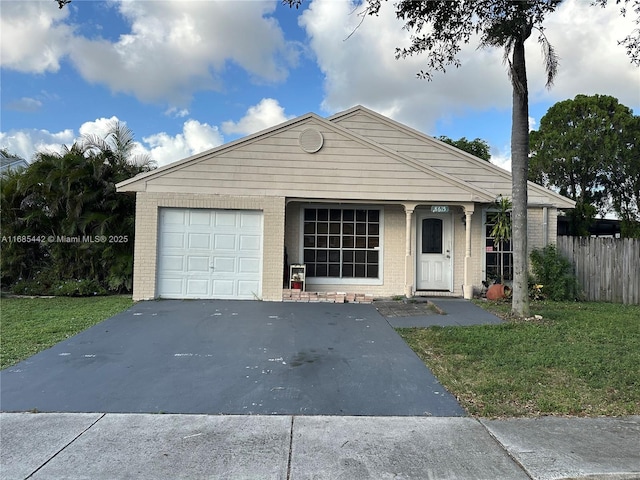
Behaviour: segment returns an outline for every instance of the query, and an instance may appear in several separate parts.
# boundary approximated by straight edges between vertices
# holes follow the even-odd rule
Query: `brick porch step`
[[[282,297],[283,301],[294,302],[315,302],[338,303],[373,303],[373,294],[362,294],[339,292],[312,292],[302,291],[299,289],[284,289]]]

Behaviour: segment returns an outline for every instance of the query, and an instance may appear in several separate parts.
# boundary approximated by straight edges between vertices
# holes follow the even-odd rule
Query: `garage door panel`
[[[262,264],[262,232],[263,216],[262,212],[254,211],[162,208],[159,216],[158,273],[157,282],[158,296],[168,298],[236,298],[251,299],[261,296]]]
[[[206,210],[191,210],[189,214],[189,225],[200,225],[211,226],[211,216],[210,211]]]
[[[262,243],[260,235],[239,235],[239,243],[240,243],[239,247],[241,251],[253,251],[257,252],[261,250],[261,243]]]
[[[215,234],[214,241],[214,248],[217,250],[236,250],[236,242],[237,236],[228,234]]]
[[[183,287],[184,283],[183,279],[177,278],[161,278],[158,282],[158,288],[160,292],[163,292],[163,296],[171,298],[182,298],[184,294],[184,289]]]
[[[238,272],[242,274],[256,274],[260,272],[260,262],[258,258],[240,258],[239,263]]]
[[[208,274],[210,270],[210,264],[208,256],[189,256],[187,264],[188,268],[188,272],[195,272],[204,273]]]
[[[238,213],[231,211],[219,211],[215,213],[215,221],[214,225],[217,227],[234,227],[237,225],[237,221]]]
[[[163,245],[167,248],[183,249],[185,246],[185,237],[184,233],[165,232],[162,236],[161,240],[162,240]]]
[[[188,249],[204,249],[209,250],[211,247],[211,234],[205,233],[190,233],[188,237]]]
[[[185,258],[183,256],[171,255],[165,255],[160,258],[159,267],[165,271],[170,272],[184,272],[184,262]]]
[[[234,273],[236,270],[236,257],[215,257],[214,260],[214,270],[213,268],[215,274],[228,273]]]
[[[187,280],[187,292],[189,296],[196,296],[205,297],[209,295],[209,287],[210,281],[207,279],[191,278]]]
[[[259,292],[259,282],[253,281],[244,281],[240,280],[238,283],[238,297],[247,298],[254,298],[260,295]]]
[[[184,225],[185,223],[186,211],[178,209],[165,209],[162,211],[162,215],[161,219],[164,225]]]
[[[262,225],[262,214],[255,212],[240,213],[240,226],[244,229],[249,228],[253,228],[260,229]]]
[[[234,280],[213,280],[213,293],[214,297],[219,298],[231,298],[235,296],[234,287]]]

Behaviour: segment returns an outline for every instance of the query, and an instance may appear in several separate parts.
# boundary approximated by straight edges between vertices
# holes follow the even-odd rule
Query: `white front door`
[[[450,214],[443,215],[426,214],[418,217],[417,234],[417,259],[416,286],[417,290],[429,290],[452,291],[452,260],[453,256],[452,245],[452,223]]]

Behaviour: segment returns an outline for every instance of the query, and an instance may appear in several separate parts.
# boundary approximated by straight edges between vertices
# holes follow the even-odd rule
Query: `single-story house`
[[[121,182],[116,190],[136,193],[136,225],[133,298],[137,300],[157,298],[193,298],[282,300],[283,287],[288,287],[288,265],[304,265],[304,290],[316,292],[347,292],[380,296],[444,295],[470,297],[482,288],[482,281],[498,274],[498,252],[489,234],[491,227],[487,214],[499,195],[511,197],[511,173],[364,107],[360,105],[326,118],[310,113],[262,131]],[[556,240],[557,210],[572,208],[575,202],[533,183],[528,183],[529,248],[538,248]],[[508,241],[502,264],[510,268]]]

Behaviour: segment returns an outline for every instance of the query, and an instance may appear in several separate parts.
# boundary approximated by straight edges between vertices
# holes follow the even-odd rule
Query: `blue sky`
[[[424,57],[395,60],[394,49],[407,44],[409,36],[393,13],[392,3],[385,3],[379,17],[367,17],[354,34],[348,38],[360,21],[358,5],[342,0],[307,0],[301,10],[289,9],[277,1],[160,1],[146,0],[74,1],[60,11],[54,1],[0,1],[1,91],[0,146],[29,160],[38,149],[57,150],[61,144],[69,145],[83,133],[101,133],[110,118],[125,122],[134,132],[140,148],[163,165],[312,111],[324,116],[361,104],[431,135],[486,139],[491,146],[494,164],[510,168],[511,90],[500,50],[478,50],[474,39],[460,54],[463,66],[435,76],[432,82],[416,79],[415,73],[424,67]],[[593,7],[588,0],[566,0],[546,22],[546,34],[560,55],[560,71],[552,90],[545,89],[540,50],[534,36],[526,44],[530,93],[530,125],[535,129],[547,109],[556,102],[582,94],[605,94],[614,96],[637,113],[640,106],[640,69],[633,67],[618,41],[636,28],[631,18],[621,18],[617,6]]]

